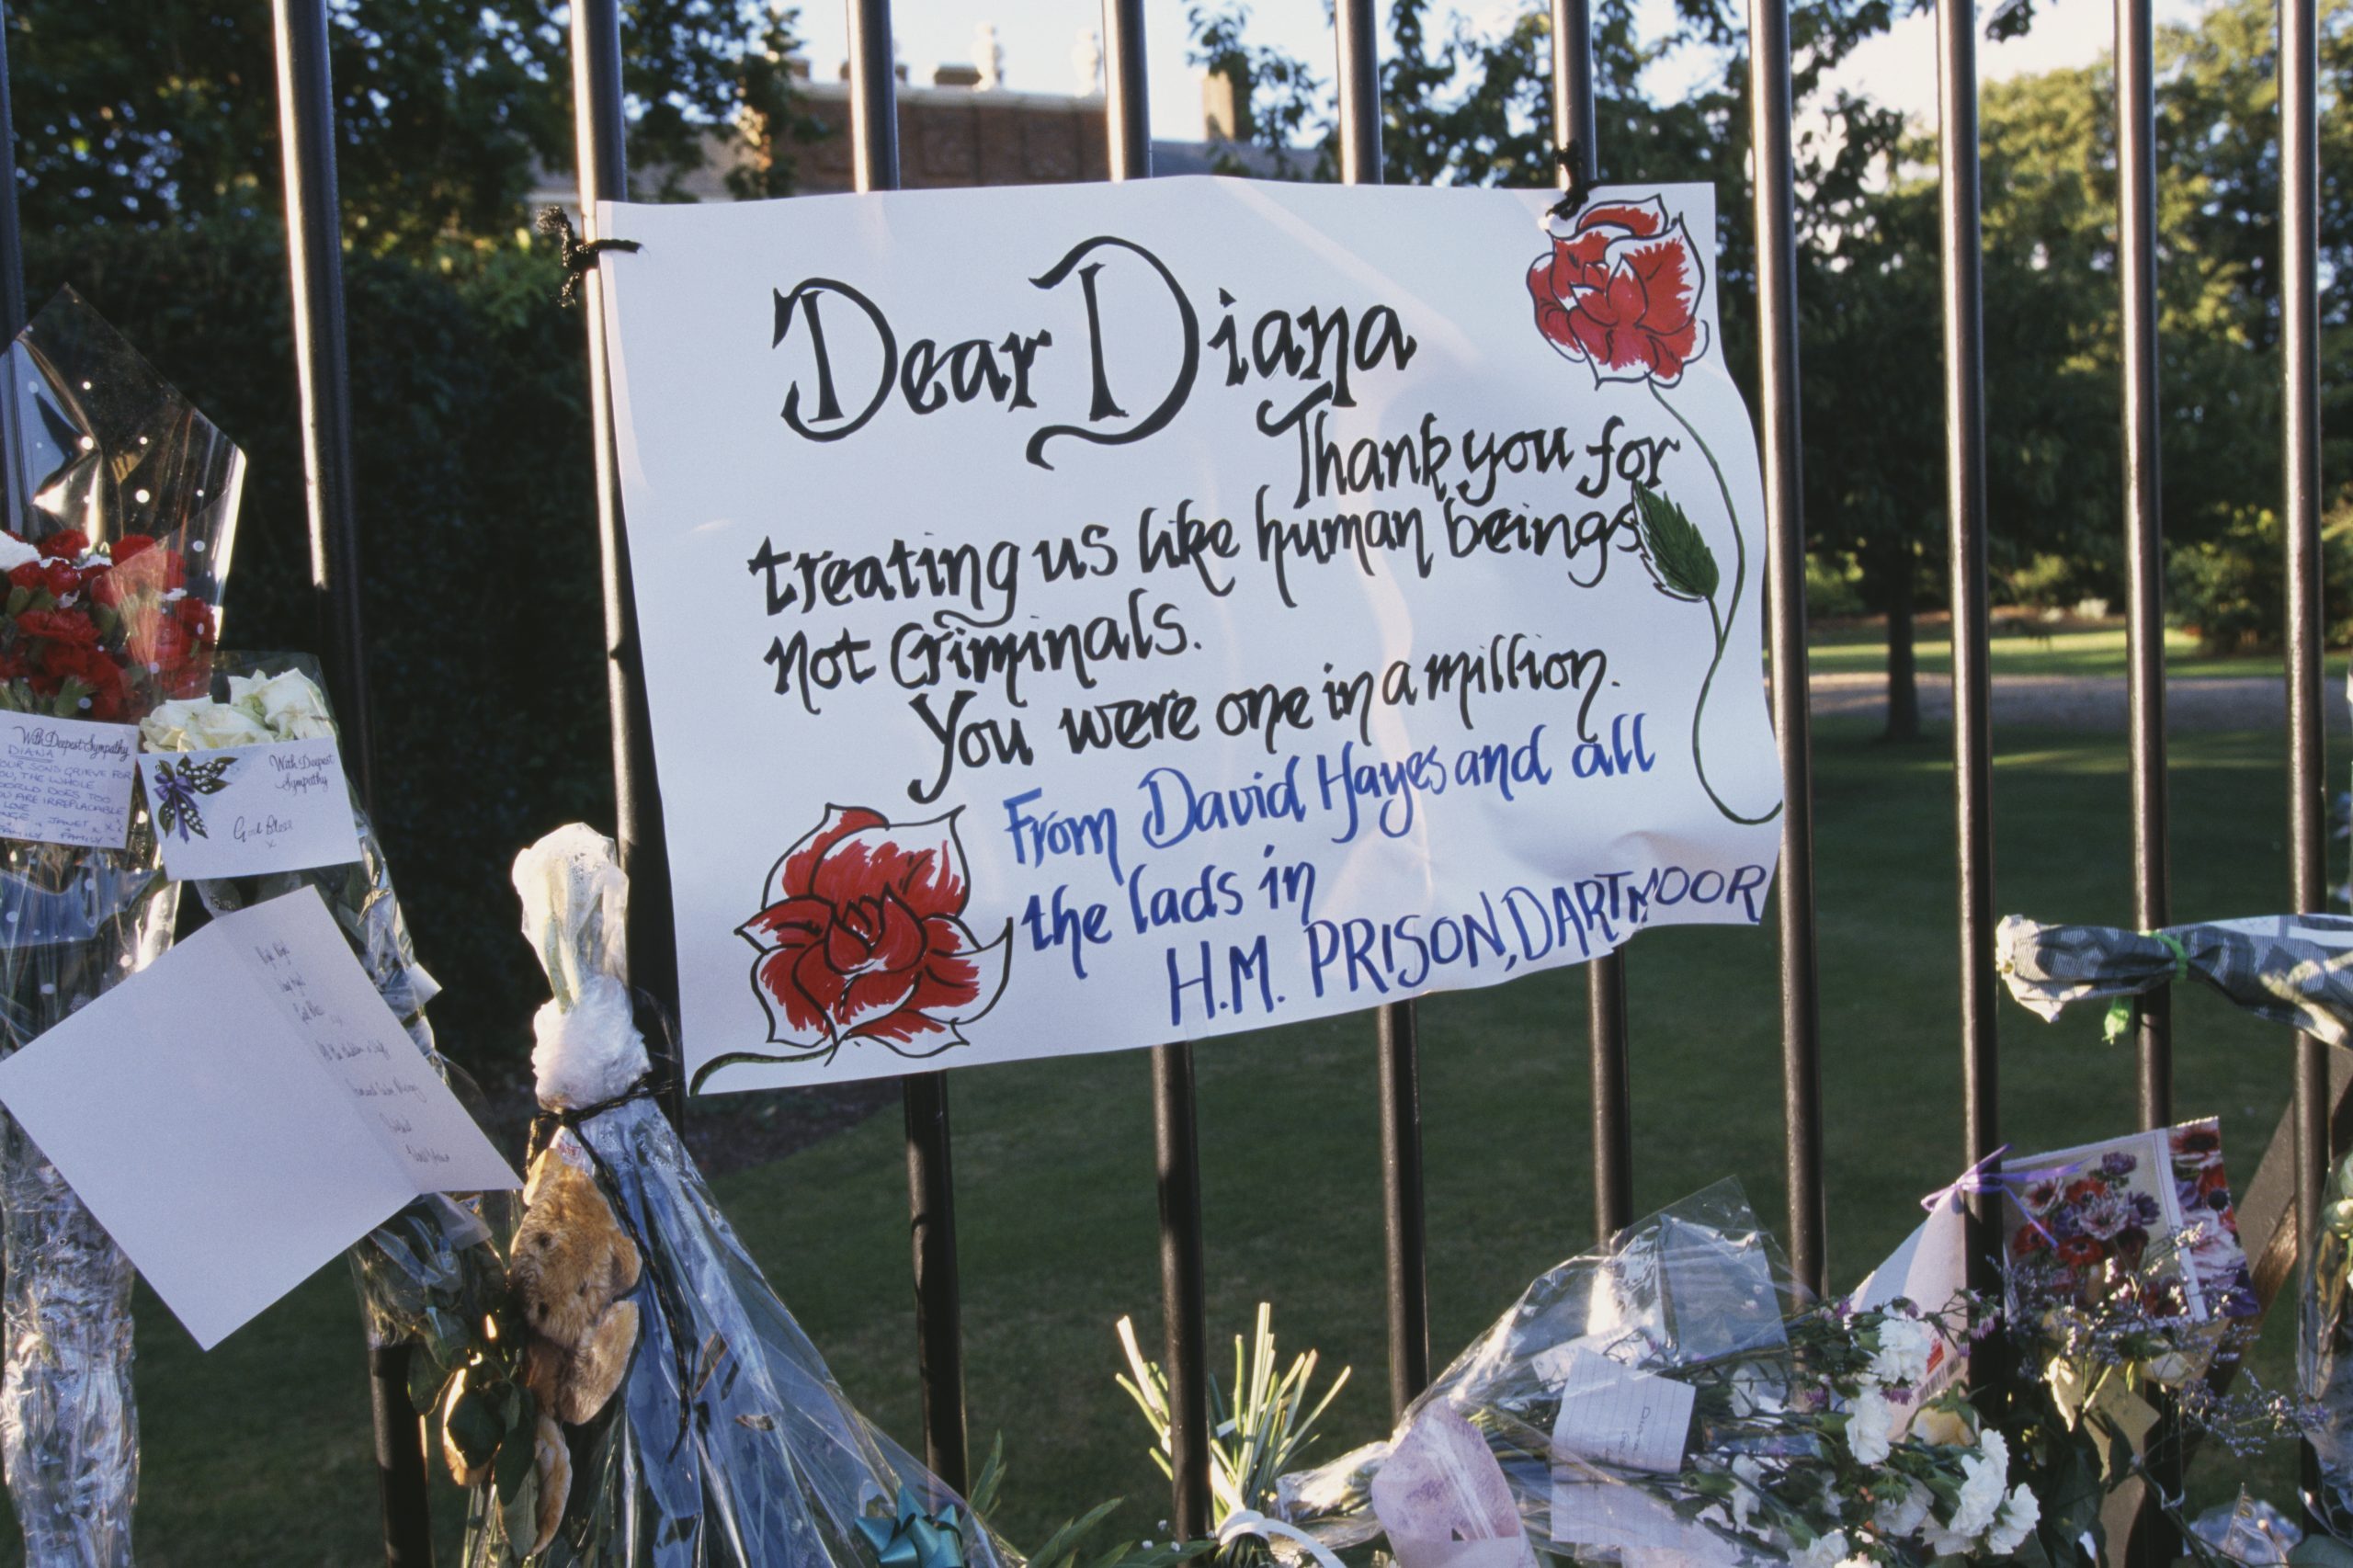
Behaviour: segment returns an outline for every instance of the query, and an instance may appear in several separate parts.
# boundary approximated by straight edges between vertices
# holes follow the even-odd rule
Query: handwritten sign
[[[209,1349],[407,1202],[424,1194],[516,1187],[518,1180],[422,1056],[374,989],[314,890],[307,888],[218,919],[1,1063],[0,1099],[203,1347]]]
[[[603,231],[643,248],[603,256],[631,550],[674,881],[687,1055],[708,1088],[746,1088],[1188,1039],[1345,1011],[1592,959],[1653,925],[1759,920],[1776,864],[1779,778],[1761,689],[1762,495],[1752,426],[1717,342],[1713,196],[1700,186],[1602,191],[1574,219],[1547,218],[1552,193],[1314,187],[1179,178],[1106,186],[601,209]]]
[[[0,714],[0,837],[105,848],[121,848],[127,839],[139,735],[137,726],[16,713]]]
[[[348,790],[335,738],[319,738],[184,753],[146,754],[139,763],[168,873],[177,881],[291,871],[358,861],[360,852]]]

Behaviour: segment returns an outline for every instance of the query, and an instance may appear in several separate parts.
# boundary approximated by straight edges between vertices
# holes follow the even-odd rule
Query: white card
[[[306,888],[218,919],[0,1063],[0,1099],[203,1347],[209,1349],[413,1199],[430,1193],[513,1188],[520,1183],[382,1003],[314,889]]]
[[[0,837],[117,849],[127,840],[139,739],[137,726],[17,713],[0,714]]]
[[[285,872],[357,861],[361,854],[337,743],[331,736],[319,738],[182,753],[148,754],[138,759],[167,872],[176,881]]]
[[[1671,1474],[1680,1470],[1697,1394],[1689,1384],[1631,1369],[1591,1352],[1570,1349],[1564,1358],[1560,1408],[1552,1439],[1556,1452],[1620,1470]]]
[[[1946,1324],[1931,1348],[1927,1372],[1916,1386],[1911,1402],[1896,1406],[1895,1436],[1906,1434],[1923,1403],[1950,1383],[1962,1370],[1965,1359],[1951,1342],[1966,1330],[1965,1313],[1958,1314],[1959,1321],[1945,1321],[1966,1285],[1965,1236],[1967,1217],[1952,1199],[1941,1200],[1925,1221],[1877,1268],[1858,1286],[1851,1300],[1859,1312],[1881,1309],[1900,1297],[1911,1301],[1927,1319]]]
[[[1667,1502],[1625,1481],[1556,1468],[1552,1491],[1552,1534],[1556,1543],[1616,1548],[1623,1554],[1658,1553],[1640,1560],[1654,1563],[1673,1562],[1687,1568],[1732,1568],[1740,1556],[1728,1541],[1703,1525],[1681,1519]]]

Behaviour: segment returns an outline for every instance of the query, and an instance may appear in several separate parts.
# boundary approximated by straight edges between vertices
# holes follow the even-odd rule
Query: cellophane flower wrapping
[[[609,839],[575,824],[525,850],[514,868],[527,936],[538,952],[554,994],[536,1022],[535,1074],[542,1109],[565,1120],[549,1142],[577,1141],[643,1263],[634,1297],[642,1327],[620,1391],[587,1425],[566,1428],[574,1472],[563,1523],[537,1564],[635,1568],[816,1568],[936,1560],[904,1538],[910,1514],[955,1525],[957,1559],[967,1568],[1017,1568],[1017,1562],[949,1488],[853,1408],[814,1347],[745,1251],[653,1096],[630,1094],[646,1079],[649,1060],[632,1015],[623,938],[627,890]],[[494,1493],[478,1490],[464,1555],[467,1564],[488,1568],[515,1559]]]
[[[210,676],[221,585],[228,571],[244,465],[242,454],[70,290],[47,306],[6,351],[0,404],[6,464],[5,536],[0,536],[0,710],[133,725],[158,702],[203,691]],[[0,1150],[6,1281],[0,1298],[7,1361],[0,1388],[0,1449],[30,1566],[130,1563],[138,1429],[131,1389],[131,1266],[51,1165],[11,1121]],[[144,812],[134,811],[128,842],[119,849],[0,840],[0,1053],[15,1051],[153,959],[168,944],[177,903]]]
[[[373,1232],[349,1253],[371,1343],[383,1346],[422,1339],[449,1344],[464,1337],[472,1307],[494,1296],[504,1272],[492,1244],[494,1230],[509,1225],[507,1194],[421,1198]],[[358,858],[349,863],[279,873],[199,881],[194,889],[208,912],[219,916],[308,887],[318,892],[374,985],[426,1061],[481,1120],[486,1115],[472,1079],[440,1052],[425,1010],[439,987],[417,959],[384,851],[363,804],[352,807]],[[178,753],[340,736],[315,661],[303,654],[220,654],[212,692],[161,703],[141,722],[142,744],[147,751]]]
[[[1941,1331],[1933,1318],[1944,1302],[1864,1309],[1802,1303],[1780,1255],[1729,1180],[1648,1218],[1543,1275],[1405,1411],[1391,1437],[1280,1482],[1282,1513],[1336,1551],[1382,1538],[1401,1568],[1534,1568],[1540,1557],[1703,1568],[1773,1562],[1827,1568],[1850,1559],[1917,1563],[1982,1551],[2006,1556],[2033,1529],[2034,1500],[2008,1483],[2006,1449],[1949,1394],[1923,1402]]]

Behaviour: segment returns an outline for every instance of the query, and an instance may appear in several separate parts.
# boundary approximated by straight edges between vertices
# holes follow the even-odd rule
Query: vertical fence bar
[[[2322,675],[2321,435],[2319,394],[2317,67],[2317,8],[2313,0],[2279,0],[2279,93],[2280,106],[2283,494],[2288,574],[2287,624],[2291,900],[2299,913],[2325,910],[2326,833]],[[2295,1100],[2299,1248],[2308,1263],[2331,1160],[2327,1047],[2310,1036],[2298,1040]]]
[[[1623,957],[1614,951],[1586,965],[1596,1237],[1605,1240],[1632,1220],[1630,1074]],[[1551,10],[1553,138],[1561,157],[1557,176],[1563,187],[1574,182],[1590,183],[1597,177],[1597,119],[1593,92],[1589,0],[1552,0]]]
[[[1750,108],[1755,175],[1763,471],[1767,515],[1767,582],[1771,642],[1771,701],[1781,761],[1783,801],[1779,895],[1786,1161],[1790,1259],[1795,1279],[1819,1296],[1826,1282],[1825,1214],[1823,1189],[1812,781],[1801,451],[1790,39],[1788,0],[1752,0],[1750,11]]]
[[[590,390],[618,850],[631,884],[627,935],[633,984],[674,1017],[677,987],[670,879],[621,504],[608,368],[602,329],[606,301],[599,271],[591,267],[584,280]],[[619,0],[574,0],[571,21],[575,146],[583,233],[598,237],[597,202],[628,199]],[[665,1108],[675,1125],[684,1127],[685,1083],[670,1029],[656,1027],[645,1030],[654,1071],[671,1085]]]
[[[2149,930],[2168,923],[2169,891],[2159,413],[2158,310],[2156,298],[2154,113],[2152,0],[2115,0],[2113,48],[2119,175],[2118,210],[2130,756],[2134,925]],[[2147,1565],[2170,1562],[2177,1551],[2155,1493],[2180,1491],[2182,1453],[2178,1429],[2168,1414],[2146,1438],[2145,1460],[2156,1483],[2141,1496],[2126,1537],[2126,1561]],[[2163,1128],[2172,1120],[2171,999],[2169,987],[2160,987],[2135,999],[2139,1107],[2143,1127]]]
[[[13,340],[26,324],[27,316],[22,264],[21,233],[15,178],[12,110],[8,90],[6,41],[10,24],[6,6],[0,3],[0,344]]]
[[[1416,1009],[1411,1001],[1383,1005],[1376,1012],[1391,1393],[1393,1412],[1400,1415],[1428,1382],[1429,1367],[1423,1165],[1419,1119]],[[1341,182],[1370,186],[1383,181],[1383,162],[1375,11],[1372,0],[1338,0],[1335,8]]]
[[[1991,1155],[1997,1145],[1998,1119],[1989,695],[1978,90],[1973,6],[1965,0],[1940,0],[1938,7],[1940,199],[1940,278],[1943,323],[1949,567],[1951,600],[1961,996],[1965,1158],[1972,1163]],[[1967,1261],[1972,1290],[1995,1290],[1991,1199],[1977,1195],[1970,1199]],[[1986,1354],[1972,1369],[1982,1382],[1998,1370]]]
[[[338,722],[345,764],[362,809],[372,810],[372,744],[361,614],[358,521],[350,460],[350,404],[335,146],[335,110],[324,0],[276,0],[272,12],[290,281],[304,456],[312,581],[323,670]],[[386,1562],[397,1568],[428,1568],[433,1560],[428,1483],[423,1432],[408,1396],[409,1345],[369,1345],[369,1392]],[[16,276],[13,171],[9,170],[9,275]],[[20,282],[14,308],[22,314]]]
[[[911,1245],[917,1322],[919,1385],[926,1465],[959,1493],[969,1483],[969,1462],[948,1087],[944,1073],[910,1074],[902,1079],[911,1218]],[[862,192],[895,190],[901,184],[894,44],[890,0],[852,0],[847,8],[849,88],[854,184]]]
[[[357,517],[350,459],[350,406],[335,144],[335,113],[324,0],[275,0],[274,23],[287,236],[305,462],[312,581],[323,667],[337,717],[344,759],[365,808],[372,798],[372,756],[360,609]]]
[[[2169,922],[2163,601],[2154,193],[2155,169],[2151,0],[2115,0],[2115,81],[2119,152],[2119,205],[2128,657],[2135,924],[2145,930]],[[2145,993],[2136,1005],[2140,1107],[2144,1127],[2159,1128],[2171,1122],[2171,1016],[2169,986]]]
[[[1177,1540],[1199,1539],[1214,1525],[1210,1488],[1208,1376],[1206,1357],[1205,1258],[1193,1057],[1189,1043],[1178,1042],[1154,1048],[1151,1054],[1164,1327],[1164,1364],[1168,1381],[1172,1484],[1171,1527]],[[1114,182],[1150,177],[1153,169],[1143,0],[1102,0],[1107,66],[1106,110],[1109,176]]]

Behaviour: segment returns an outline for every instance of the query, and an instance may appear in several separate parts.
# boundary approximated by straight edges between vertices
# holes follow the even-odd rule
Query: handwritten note
[[[517,1178],[420,1054],[368,979],[315,891],[305,888],[214,922],[0,1064],[0,1098],[203,1347],[211,1347],[411,1199],[426,1194],[517,1187]]]
[[[1552,1438],[1556,1451],[1621,1470],[1672,1473],[1680,1470],[1696,1397],[1690,1384],[1623,1366],[1604,1356],[1574,1350],[1566,1357],[1560,1407]]]
[[[283,872],[357,861],[360,855],[349,795],[336,743],[331,736],[188,753],[149,754],[139,762],[169,875],[184,880]]]
[[[138,747],[136,726],[13,713],[0,715],[0,837],[107,848],[120,848],[127,838]]]

